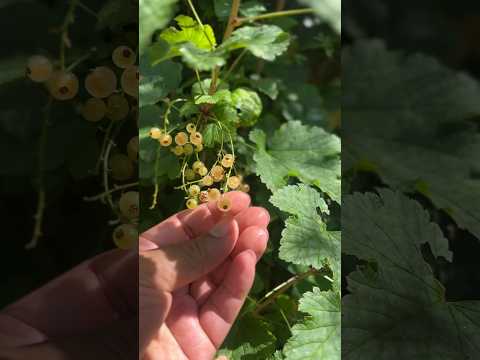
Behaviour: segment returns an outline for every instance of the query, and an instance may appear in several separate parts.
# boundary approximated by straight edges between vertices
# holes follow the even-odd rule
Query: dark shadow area
[[[477,255],[480,250],[480,182],[478,175],[480,155],[480,55],[478,44],[480,5],[471,2],[423,1],[347,1],[342,4],[343,47],[342,154],[342,223],[344,230],[342,242],[343,262],[342,359],[421,359],[456,358],[473,359],[479,357],[480,274]]]
[[[0,158],[4,165],[0,170],[0,219],[4,230],[0,255],[0,281],[4,287],[0,297],[0,310],[15,303],[37,289],[43,289],[32,317],[42,319],[42,324],[55,324],[57,315],[73,319],[57,335],[71,336],[80,325],[73,320],[85,311],[80,322],[89,323],[86,332],[101,330],[95,325],[95,315],[87,312],[99,305],[98,298],[127,296],[116,292],[106,295],[90,283],[93,272],[68,272],[89,259],[116,248],[135,248],[137,243],[138,203],[132,195],[119,204],[125,193],[134,192],[137,182],[138,129],[137,124],[138,86],[135,51],[138,45],[138,3],[130,0],[68,0],[0,1],[0,25],[2,44],[0,51]],[[137,302],[138,258],[122,278],[130,282],[128,311],[115,310],[120,318],[136,316]],[[17,318],[35,328],[27,312],[20,311]],[[4,328],[0,326],[0,348],[10,345],[2,340]],[[92,80],[92,72],[100,67],[104,73]],[[136,344],[135,331],[131,330],[130,339]],[[98,326],[111,326],[110,320]],[[115,261],[108,266],[118,266]],[[117,284],[107,284],[109,289]],[[128,65],[124,58],[128,54]]]

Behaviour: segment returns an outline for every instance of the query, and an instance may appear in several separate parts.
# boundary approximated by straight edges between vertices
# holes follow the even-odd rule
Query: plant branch
[[[238,20],[238,15],[240,7],[241,0],[233,0],[228,22],[223,38],[224,43],[231,35],[237,26],[239,25]],[[220,68],[216,66],[212,72],[212,76],[211,85],[209,90],[209,94],[212,95],[216,92],[217,83],[219,75]]]
[[[35,222],[31,241],[25,245],[25,249],[32,249],[36,247],[40,238],[43,236],[43,221],[46,204],[45,175],[45,167],[46,147],[48,139],[48,130],[53,99],[50,97],[44,109],[44,117],[42,125],[39,143],[38,158],[38,187],[37,208],[34,217]]]
[[[306,278],[319,272],[319,270],[312,268],[307,271],[303,273],[294,276],[290,278],[286,281],[275,288],[267,294],[258,302],[256,307],[253,311],[253,315],[258,315],[268,306],[276,300],[276,298],[285,292],[293,286]]]
[[[87,202],[91,202],[104,199],[108,194],[110,194],[114,193],[118,191],[124,190],[129,188],[138,186],[140,184],[137,182],[132,182],[134,183],[130,183],[119,186],[117,186],[113,189],[109,190],[107,194],[107,192],[103,192],[99,194],[92,196],[88,197],[84,197],[83,200]]]
[[[105,153],[103,160],[103,179],[105,196],[111,208],[114,209],[115,207],[111,196],[111,192],[109,188],[108,173],[109,165],[108,163],[111,149],[115,144],[112,139],[110,139],[106,148]]]
[[[244,23],[275,18],[279,17],[290,16],[300,15],[313,13],[315,11],[314,10],[310,8],[307,8],[303,9],[299,9],[280,11],[273,12],[251,17],[239,18],[236,19],[237,25],[238,26]]]
[[[68,30],[69,26],[74,20],[74,13],[77,6],[80,0],[71,0],[61,28],[60,41],[60,51],[59,58],[61,69],[64,70],[65,68],[65,47],[66,45],[70,46],[70,42],[68,36]]]

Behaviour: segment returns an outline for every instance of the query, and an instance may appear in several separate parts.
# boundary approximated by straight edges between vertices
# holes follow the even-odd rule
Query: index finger
[[[191,240],[208,232],[226,214],[218,209],[215,202],[211,202],[201,205],[193,210],[188,210],[175,214],[166,220],[144,232],[140,236],[140,251],[151,250],[159,247]],[[239,214],[250,206],[251,201],[249,195],[242,192],[230,192],[224,195],[232,201],[232,207],[227,214],[233,217]]]

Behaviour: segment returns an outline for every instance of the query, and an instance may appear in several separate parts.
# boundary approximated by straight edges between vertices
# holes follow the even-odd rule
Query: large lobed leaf
[[[250,139],[258,145],[254,155],[254,159],[256,163],[257,173],[270,190],[275,191],[286,185],[289,177],[295,177],[307,184],[315,185],[337,202],[341,199],[340,178],[341,174],[340,157],[341,143],[337,136],[326,132],[321,128],[302,125],[299,121],[290,121],[280,127],[268,141],[265,133],[261,130],[255,130],[250,133]]]
[[[314,288],[312,292],[305,293],[300,302],[299,310],[310,315],[304,322],[296,325],[292,329],[292,337],[285,346],[284,351],[287,360],[339,360],[341,356],[341,300],[340,293],[332,291],[323,292],[318,288]]]
[[[480,113],[480,86],[472,78],[449,69],[433,59],[420,55],[406,57],[399,53],[387,51],[381,42],[374,41],[361,43],[347,50],[343,58],[347,65],[344,77],[347,84],[343,97],[344,135],[344,148],[347,160],[346,167],[374,171],[389,185],[404,191],[418,191],[431,199],[436,206],[450,214],[460,227],[480,237],[480,181],[478,177],[478,155],[480,151],[480,138],[473,123],[465,120]]]
[[[139,43],[141,52],[150,43],[152,35],[156,30],[161,29],[166,26],[171,19],[177,0],[139,0]]]
[[[342,345],[342,356],[346,359],[418,359],[431,360],[444,359],[455,360],[477,358],[480,351],[480,302],[445,302],[443,289],[422,257],[421,244],[428,244],[435,256],[451,259],[447,241],[442,235],[437,225],[430,222],[428,215],[418,203],[390,190],[379,190],[380,195],[370,194],[356,194],[345,199],[343,209],[344,239],[342,245],[342,251],[377,264],[373,268],[356,271],[348,276],[348,289],[351,293],[343,298]]]
[[[281,210],[291,215],[286,221],[286,226],[282,233],[281,245],[279,252],[280,258],[298,265],[312,266],[319,269],[326,263],[332,268],[336,282],[338,284],[340,277],[339,270],[340,258],[340,231],[329,231],[318,212],[319,209],[322,213],[329,213],[328,206],[320,196],[319,192],[312,188],[303,184],[293,186],[288,186],[281,189],[274,193],[270,200],[270,202]]]

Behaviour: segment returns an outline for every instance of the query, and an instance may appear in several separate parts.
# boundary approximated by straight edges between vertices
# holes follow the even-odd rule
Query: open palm
[[[172,217],[141,235],[140,245],[141,255],[152,263],[152,267],[146,270],[148,280],[153,277],[153,282],[141,283],[140,304],[155,309],[160,297],[155,298],[155,289],[160,288],[168,293],[160,306],[164,308],[164,322],[149,340],[144,356],[144,360],[177,359],[200,360],[211,360],[228,333],[253,283],[255,272],[255,263],[263,254],[268,238],[267,226],[269,221],[269,214],[262,208],[250,207],[250,198],[242,193],[228,193],[234,205],[227,216],[215,208],[215,204],[203,205],[193,211],[186,211]],[[140,330],[154,327],[155,315],[143,319],[140,315]],[[225,228],[219,233],[210,231],[220,224]],[[153,264],[162,264],[159,270]]]

